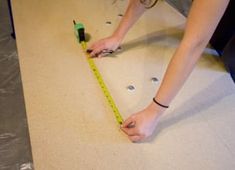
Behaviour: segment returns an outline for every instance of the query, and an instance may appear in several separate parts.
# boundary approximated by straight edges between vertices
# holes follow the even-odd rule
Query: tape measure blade
[[[104,82],[102,77],[92,59],[88,58],[90,65],[95,74],[96,79],[97,79],[102,90],[107,100],[113,111],[115,115],[118,120],[117,120],[119,124],[122,124],[123,120],[117,107],[107,87]]]
[[[81,44],[82,48],[86,55],[88,63],[91,69],[99,84],[99,85],[101,88],[111,108],[115,115],[115,117],[118,123],[121,124],[123,123],[123,119],[113,99],[105,83],[104,82],[104,81],[98,69],[95,64],[93,59],[89,57],[90,56],[86,53],[86,49],[87,47],[86,42],[82,41],[84,42],[81,42]]]

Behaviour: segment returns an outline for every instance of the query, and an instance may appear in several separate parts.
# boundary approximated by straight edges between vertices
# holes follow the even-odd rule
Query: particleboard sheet
[[[213,51],[208,48],[184,87],[173,103],[171,107],[161,119],[155,133],[151,139],[145,143],[135,144],[131,143],[123,133],[119,131],[118,126],[110,109],[96,81],[89,68],[83,53],[74,36],[72,19],[81,21],[91,35],[91,42],[103,37],[110,35],[120,20],[119,14],[123,14],[127,1],[117,1],[114,5],[112,0],[62,0],[50,1],[26,0],[18,1],[14,0],[13,6],[18,48],[31,140],[35,169],[40,170],[62,170],[66,169],[73,170],[144,170],[153,170],[157,169],[168,170],[178,169],[182,170],[197,169],[210,170],[235,169],[235,122],[235,110],[234,106],[235,96],[235,87],[229,76],[214,55]],[[96,59],[96,63],[124,118],[141,109],[149,103],[159,86],[168,63],[182,36],[182,29],[186,19],[164,1],[159,1],[158,5],[146,13],[130,31],[123,44],[123,51],[102,59]],[[134,85],[136,89],[133,93],[126,90],[127,85]],[[157,77],[160,81],[155,84],[151,82],[151,77]],[[105,25],[106,21],[111,21],[112,25]]]

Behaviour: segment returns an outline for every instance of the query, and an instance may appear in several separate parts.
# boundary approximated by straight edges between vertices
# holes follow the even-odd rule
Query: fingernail
[[[90,53],[94,50],[90,49],[86,49],[88,50],[85,52]]]

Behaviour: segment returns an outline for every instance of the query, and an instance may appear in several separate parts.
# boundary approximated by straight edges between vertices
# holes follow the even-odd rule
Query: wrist
[[[114,32],[112,35],[112,37],[116,39],[116,42],[117,40],[120,44],[122,40],[123,40],[124,36],[124,35]]]
[[[166,109],[167,108],[164,108],[158,105],[152,101],[147,108],[151,110],[150,111],[154,114],[160,115],[159,116],[163,114]]]

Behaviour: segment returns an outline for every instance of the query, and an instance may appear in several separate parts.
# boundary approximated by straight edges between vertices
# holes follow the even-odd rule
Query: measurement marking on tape
[[[83,50],[86,55],[88,63],[90,67],[93,72],[94,75],[98,81],[99,85],[101,88],[107,100],[115,115],[116,119],[119,124],[121,124],[123,123],[123,119],[113,99],[104,81],[103,80],[103,79],[98,69],[95,64],[93,59],[89,57],[89,56],[86,51],[87,49],[86,50],[87,46],[86,48],[86,42],[82,41],[81,44]]]

